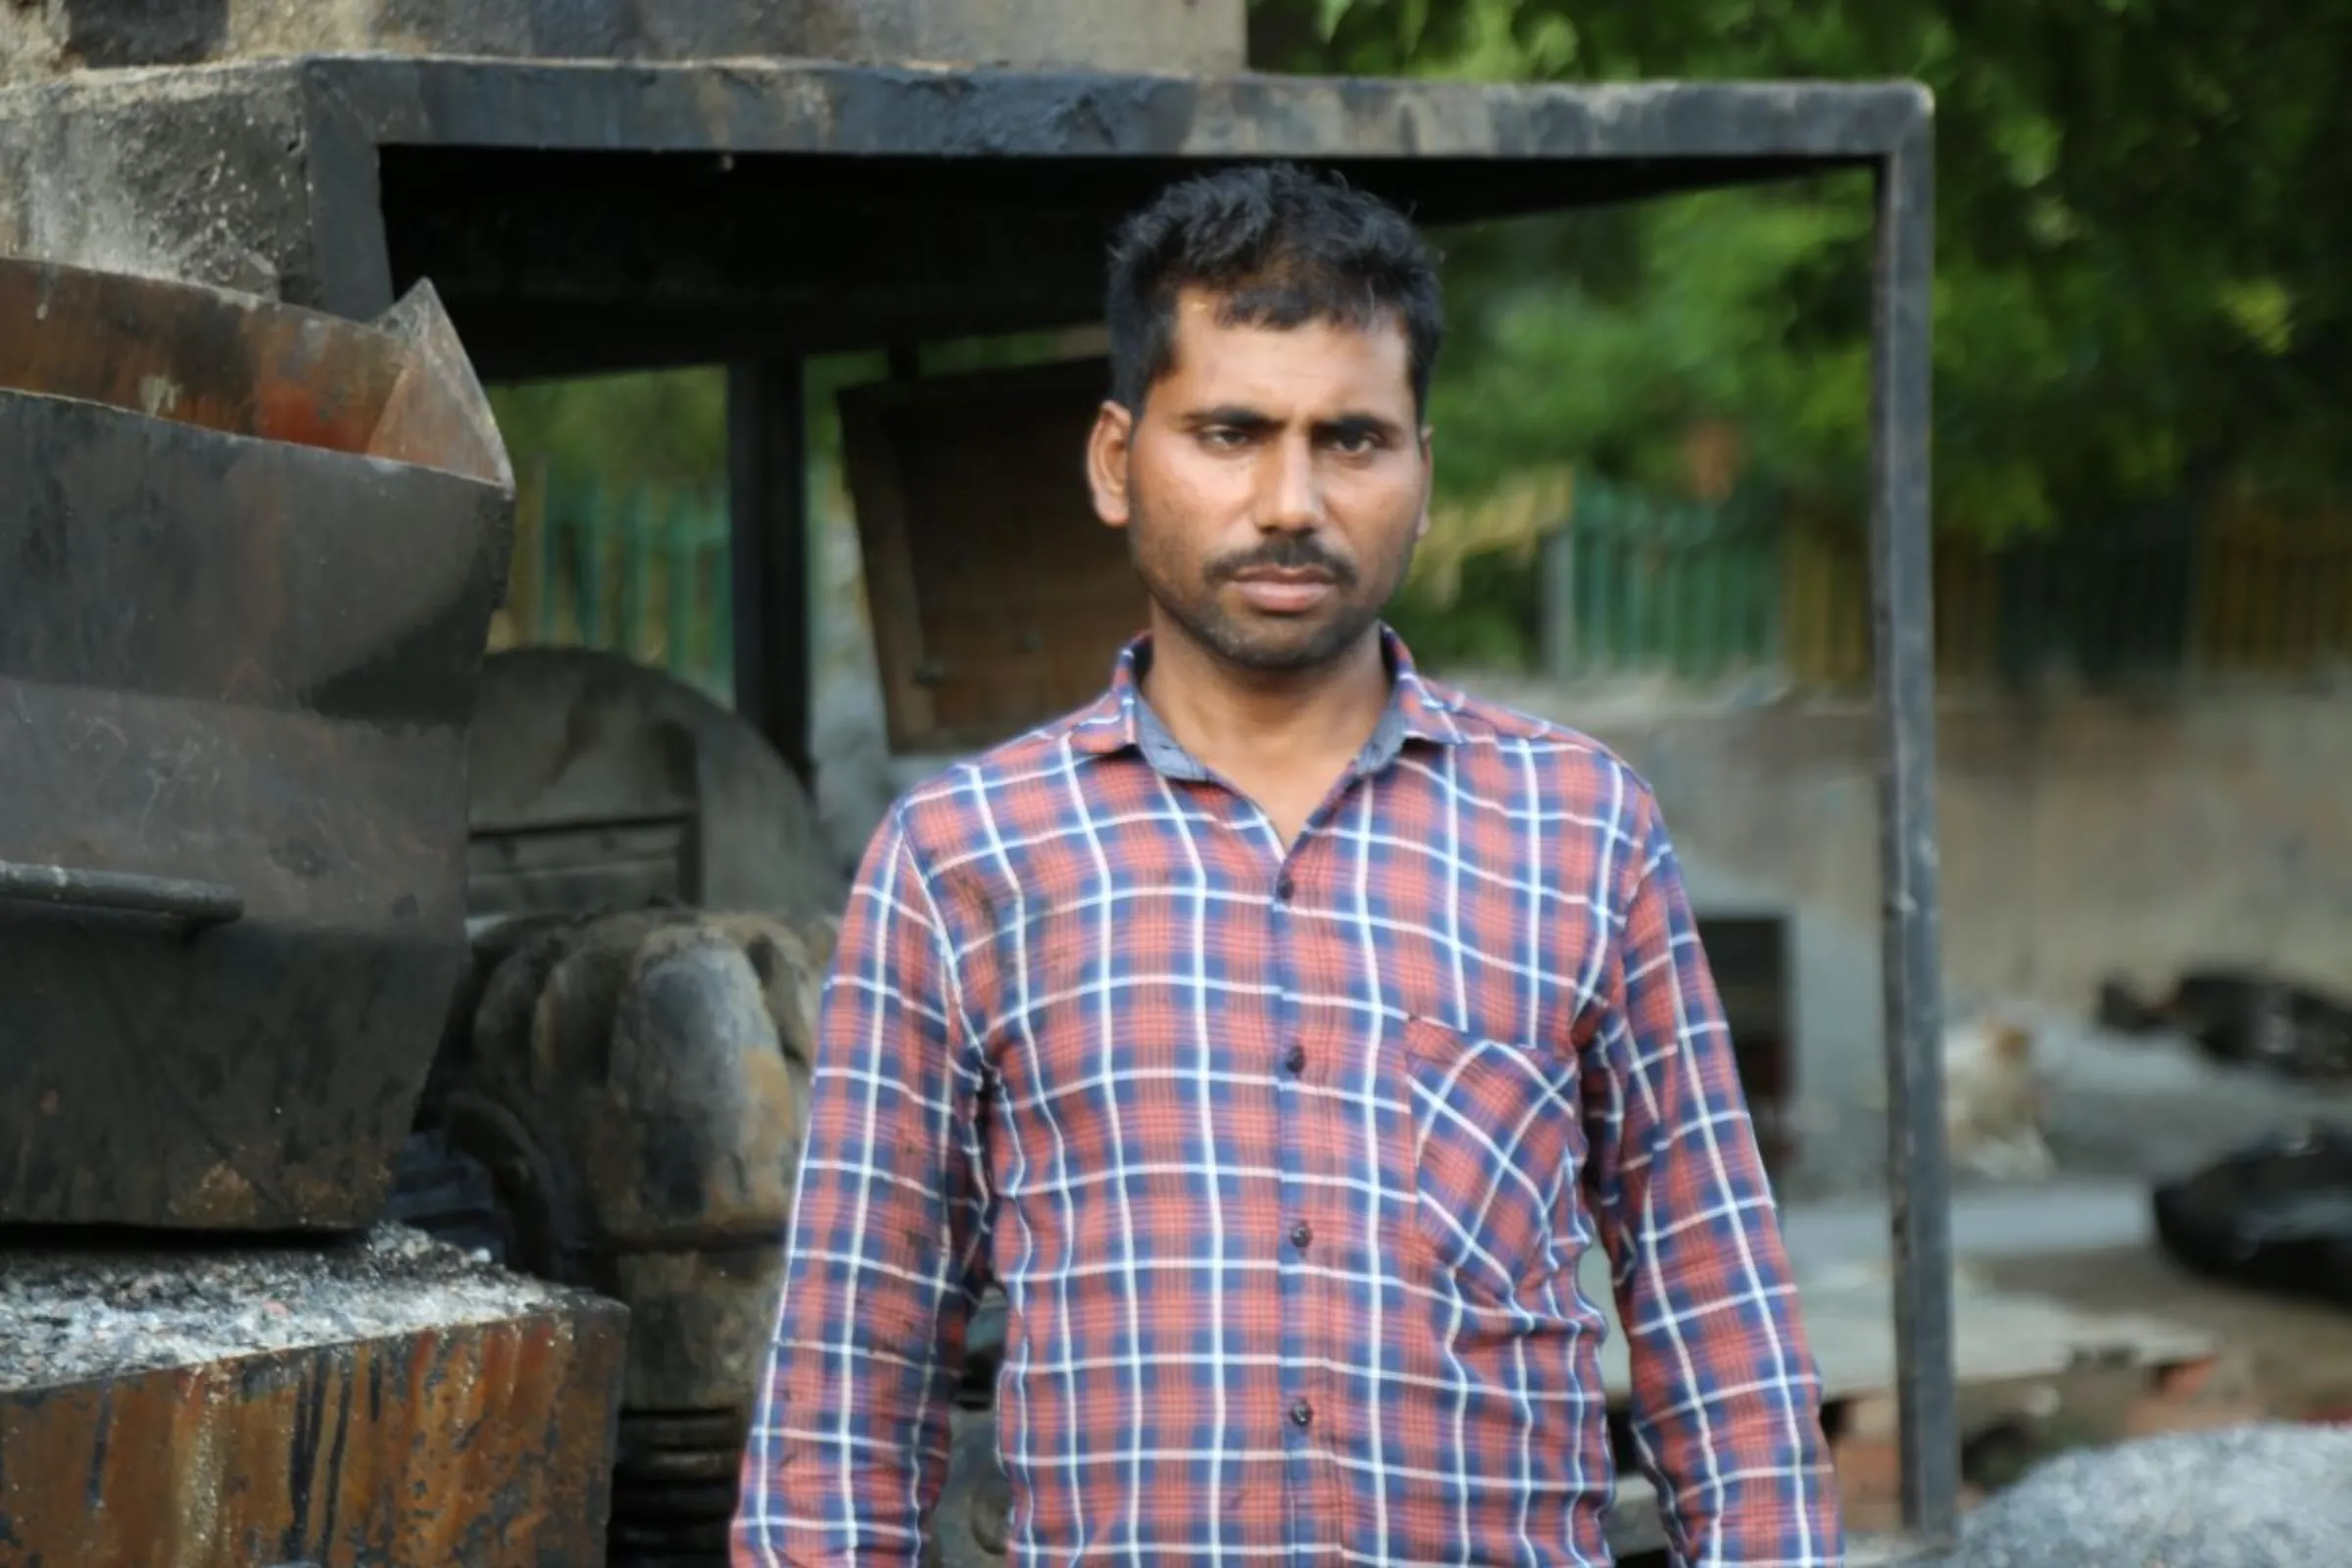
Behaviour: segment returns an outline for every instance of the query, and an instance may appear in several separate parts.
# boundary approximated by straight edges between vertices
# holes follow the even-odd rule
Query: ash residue
[[[2310,1568],[2342,1560],[2352,1536],[2352,1432],[2313,1427],[2257,1425],[2158,1437],[2061,1456],[2043,1464],[1967,1518],[1959,1551],[1915,1568]]]
[[[17,1250],[0,1243],[0,1392],[286,1349],[353,1342],[443,1325],[489,1322],[564,1305],[569,1293],[505,1271],[404,1226],[386,1224],[354,1241],[315,1245],[158,1248],[139,1251],[82,1247]]]

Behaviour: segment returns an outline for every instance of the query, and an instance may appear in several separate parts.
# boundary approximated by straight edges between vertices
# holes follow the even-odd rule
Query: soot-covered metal
[[[1926,131],[1925,95],[1907,84],[1645,84],[1594,87],[912,69],[803,61],[627,64],[380,57],[265,60],[186,74],[164,102],[156,78],[90,76],[0,91],[0,246],[103,266],[129,259],[228,287],[265,282],[288,299],[367,318],[419,276],[435,281],[484,376],[498,379],[861,346],[1091,319],[1099,309],[1102,249],[1117,217],[1170,177],[1231,160],[1287,158],[1343,164],[1351,177],[1441,224],[1880,163]],[[184,173],[206,169],[200,201]]]
[[[506,574],[507,466],[484,404],[428,290],[374,327],[182,285],[0,261],[0,933],[10,959],[0,1006],[0,1137],[15,1152],[0,1173],[0,1224],[90,1224],[235,1230],[348,1229],[373,1219],[428,1067],[447,997],[464,963],[465,731],[488,619]]]

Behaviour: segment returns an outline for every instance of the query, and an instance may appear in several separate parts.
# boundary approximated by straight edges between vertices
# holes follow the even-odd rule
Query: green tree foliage
[[[1553,80],[1912,77],[1938,97],[1937,461],[1939,519],[1997,537],[2225,478],[2306,494],[2342,484],[2351,201],[2342,165],[2352,107],[2334,79],[2352,53],[2352,0],[2251,0],[2222,8],[2175,0],[1254,0],[1253,47],[1266,66],[1329,72]],[[1438,413],[1453,412],[1452,483],[1476,492],[1517,465],[1562,452],[1635,477],[1665,463],[1664,441],[1690,416],[1733,419],[1776,477],[1798,487],[1859,495],[1866,405],[1869,188],[1853,179],[1674,200],[1625,218],[1522,223],[1535,235],[1458,239],[1448,282],[1461,326]]]

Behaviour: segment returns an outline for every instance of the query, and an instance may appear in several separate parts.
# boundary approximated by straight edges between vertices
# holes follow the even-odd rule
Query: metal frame
[[[1885,1005],[1901,1497],[1904,1525],[1927,1544],[1944,1545],[1957,1535],[1959,1483],[1949,1190],[1942,1081],[1938,860],[1935,809],[1935,721],[1930,440],[1932,393],[1931,333],[1935,192],[1932,126],[1925,116],[1881,157],[1877,169],[1871,527]]]
[[[1009,163],[1045,160],[1086,206],[1030,214],[1011,245],[1002,210],[873,250],[970,304],[991,288],[1021,301],[1039,326],[1090,318],[1103,220],[1167,174],[1210,163],[1281,158],[1342,166],[1366,186],[1405,195],[1432,224],[1840,170],[1871,169],[1877,183],[1871,499],[1887,1073],[1903,1517],[1926,1543],[1955,1533],[1958,1490],[1950,1247],[1942,1123],[1930,569],[1930,296],[1933,263],[1933,101],[1904,82],[1517,86],[1245,75],[1218,78],[877,68],[794,61],[627,64],[312,56],[193,71],[172,110],[187,125],[181,159],[282,172],[289,143],[304,148],[305,176],[292,201],[257,194],[246,212],[200,211],[186,220],[191,255],[225,225],[250,226],[290,298],[366,318],[391,305],[409,248],[386,200],[401,159],[427,150],[472,158],[675,154],[664,169],[887,180],[943,169],[985,192]],[[822,349],[911,342],[939,321],[908,318],[902,335],[873,342],[894,279],[805,279],[797,296],[761,295],[757,313],[714,297],[689,318],[613,322],[592,343],[600,311],[541,282],[536,266],[492,262],[493,292],[475,296],[443,257],[428,268],[486,376],[557,370],[561,352],[584,356],[568,368],[732,359],[739,611],[746,710],[790,759],[806,766],[809,659],[790,627],[808,589],[801,556],[798,356]],[[100,74],[0,92],[0,177],[7,170],[9,126],[76,116],[152,125],[154,99]],[[187,169],[135,163],[56,172],[134,210],[182,215]],[[537,340],[504,348],[506,324],[535,309],[547,312]],[[715,197],[713,220],[741,214]]]

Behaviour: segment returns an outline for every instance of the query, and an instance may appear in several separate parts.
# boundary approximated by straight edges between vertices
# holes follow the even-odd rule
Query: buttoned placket
[[[1306,1037],[1298,985],[1300,877],[1337,812],[1354,790],[1365,786],[1400,750],[1404,737],[1400,714],[1392,708],[1359,757],[1309,817],[1275,868],[1266,906],[1271,975],[1275,997],[1268,1049],[1275,1081],[1281,1210],[1277,1239],[1281,1308],[1278,1422],[1285,1449],[1287,1549],[1297,1553],[1339,1542],[1340,1501],[1329,1411],[1320,1405],[1321,1382],[1316,1370],[1327,1348],[1318,1341],[1330,1321],[1323,1287],[1325,1271],[1308,1266],[1313,1244],[1310,1111],[1306,1090],[1326,1070]],[[1253,802],[1182,749],[1139,701],[1131,711],[1135,737],[1146,760],[1164,776],[1208,785],[1225,793],[1233,808],[1232,827],[1246,838],[1275,835],[1270,818]]]
[[[1320,1515],[1316,1470],[1320,1461],[1311,1373],[1320,1322],[1315,1273],[1306,1267],[1303,1242],[1311,1235],[1305,1215],[1309,1196],[1306,1088],[1318,1069],[1304,1035],[1298,996],[1298,869],[1314,844],[1318,820],[1312,818],[1276,870],[1266,909],[1274,990],[1274,1044],[1282,1062],[1275,1076],[1283,1225],[1276,1241],[1281,1308],[1280,1391],[1290,1549],[1297,1551],[1323,1539],[1327,1523]]]
[[[1281,1312],[1277,1423],[1284,1445],[1288,1546],[1293,1552],[1321,1540],[1337,1520],[1326,1519],[1316,1470],[1323,1464],[1314,1429],[1317,1417],[1311,1369],[1317,1350],[1316,1276],[1302,1265],[1312,1227],[1305,1217],[1308,1170],[1303,1087],[1316,1069],[1306,1041],[1298,999],[1294,905],[1298,895],[1298,870],[1335,804],[1359,776],[1353,771],[1315,813],[1276,866],[1266,905],[1271,974],[1275,999],[1266,1047],[1276,1091],[1281,1213],[1287,1217],[1277,1230]],[[1225,793],[1231,829],[1248,841],[1272,830],[1270,818],[1241,792],[1192,757],[1139,705],[1135,734],[1145,760],[1165,777],[1208,785]]]

